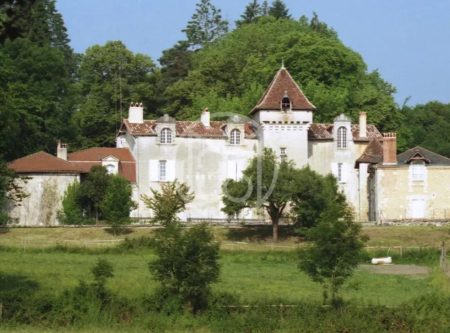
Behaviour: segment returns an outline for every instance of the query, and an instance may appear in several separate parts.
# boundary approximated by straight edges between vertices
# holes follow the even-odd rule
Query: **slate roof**
[[[227,121],[210,121],[210,127],[205,127],[201,121],[176,121],[176,136],[181,137],[217,138],[225,138],[227,137],[225,129],[228,123]],[[157,136],[156,130],[157,120],[146,120],[141,124],[131,123],[126,119],[123,120],[123,125],[128,133],[135,136]],[[256,136],[255,130],[251,123],[245,123],[245,138],[255,138]]]
[[[18,173],[80,173],[76,166],[69,162],[62,159],[56,157],[43,151],[39,151],[39,152],[17,159],[8,164],[8,168]]]
[[[441,165],[450,166],[450,159],[444,156],[438,154],[419,146],[417,146],[404,152],[398,155],[397,154],[397,158],[398,164],[407,164],[415,160],[425,160],[425,162],[431,165]]]
[[[329,124],[313,123],[309,129],[308,134],[308,139],[316,141],[317,140],[333,140],[333,130],[334,126],[333,124]],[[374,125],[367,125],[367,137],[363,138],[359,137],[359,124],[352,124],[352,133],[353,141],[358,142],[368,142],[374,139],[382,139],[382,135]]]
[[[314,111],[316,108],[308,99],[289,73],[286,68],[282,67],[276,74],[269,86],[258,103],[251,112],[251,114],[259,110],[281,110],[281,101],[286,94],[289,98],[291,103],[291,110],[305,110]]]

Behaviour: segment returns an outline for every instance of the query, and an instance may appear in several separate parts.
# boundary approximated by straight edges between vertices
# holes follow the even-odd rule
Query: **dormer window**
[[[426,178],[426,167],[424,162],[422,161],[412,161],[410,165],[412,182],[413,181],[418,181],[420,182],[425,180]]]
[[[240,137],[241,135],[240,130],[236,129],[233,129],[230,134],[230,144],[235,145],[239,145],[240,143]]]
[[[164,128],[161,130],[160,139],[160,143],[163,144],[168,144],[172,143],[172,130],[168,128]]]
[[[337,148],[340,149],[346,149],[347,147],[347,128],[342,126],[338,128],[337,135]]]
[[[282,99],[281,104],[281,108],[283,111],[287,111],[291,110],[291,103],[289,98],[286,91]]]

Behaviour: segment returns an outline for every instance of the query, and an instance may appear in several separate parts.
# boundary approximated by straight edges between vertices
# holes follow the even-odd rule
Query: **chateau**
[[[199,116],[199,121],[179,121],[167,115],[155,120],[144,120],[143,104],[131,104],[127,120],[123,120],[117,139],[117,148],[93,148],[69,154],[65,145],[59,145],[57,157],[41,152],[13,161],[9,166],[18,173],[30,176],[31,180],[24,187],[32,192],[21,207],[11,207],[11,216],[20,224],[58,224],[56,212],[61,208],[61,198],[69,183],[77,180],[95,164],[104,165],[110,173],[118,173],[129,179],[133,186],[133,197],[138,206],[132,213],[132,217],[143,220],[152,216],[141,199],[141,195],[150,193],[150,189],[158,189],[161,184],[177,179],[188,184],[195,193],[195,198],[181,218],[187,220],[217,219],[224,220],[228,217],[221,211],[222,185],[227,178],[238,179],[250,160],[264,148],[271,148],[280,158],[292,160],[298,168],[307,166],[321,174],[333,173],[353,210],[358,221],[391,221],[415,219],[428,220],[446,220],[450,213],[449,205],[450,199],[450,160],[420,147],[414,148],[397,156],[395,133],[381,134],[376,127],[367,123],[365,112],[360,113],[358,124],[353,124],[349,118],[343,114],[334,119],[334,123],[324,124],[312,122],[317,108],[308,99],[286,69],[282,67],[278,71],[257,105],[249,111],[248,118],[240,115],[214,113],[206,108]],[[261,210],[248,210],[239,215],[240,219],[265,219]],[[49,196],[54,199],[45,201]],[[42,216],[39,222],[36,216]]]

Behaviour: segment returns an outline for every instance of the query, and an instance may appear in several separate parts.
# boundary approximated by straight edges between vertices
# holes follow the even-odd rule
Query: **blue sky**
[[[410,95],[410,105],[436,100],[450,104],[450,0],[302,0],[284,0],[292,16],[297,18],[303,15],[311,17],[313,11],[317,12],[320,19],[334,28],[345,45],[360,53],[371,70],[378,69],[384,79],[393,84],[397,89],[396,100],[400,105]],[[102,44],[110,40],[122,40],[130,50],[150,55],[154,61],[160,57],[162,50],[169,48],[184,37],[182,30],[195,10],[196,0],[57,0],[57,7],[63,16],[75,51],[82,52],[88,47],[95,44]],[[239,18],[249,0],[212,0],[213,4],[222,10],[223,17],[232,23]]]

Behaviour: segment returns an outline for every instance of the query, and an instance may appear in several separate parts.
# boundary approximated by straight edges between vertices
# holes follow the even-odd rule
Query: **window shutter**
[[[243,174],[243,172],[245,169],[247,165],[247,161],[245,160],[239,160],[237,163],[237,177],[238,179],[242,178]]]
[[[175,164],[175,160],[167,160],[167,167],[166,171],[167,173],[167,181],[174,181],[176,177],[176,171]]]
[[[338,163],[332,163],[331,166],[331,172],[333,176],[337,179],[338,179]]]
[[[349,173],[350,171],[348,165],[349,164],[343,163],[342,165],[341,182],[345,182],[344,183],[348,182],[349,177]]]
[[[159,160],[149,160],[149,181],[153,182],[158,181],[159,181]]]
[[[232,160],[233,161],[227,161],[227,178],[232,178],[230,179],[236,180],[236,167],[237,169],[236,161]]]

